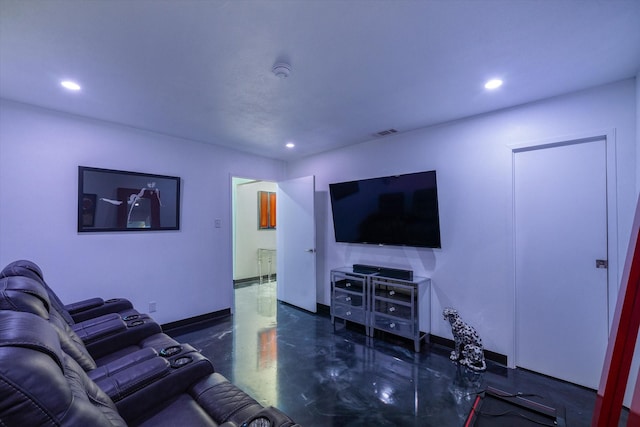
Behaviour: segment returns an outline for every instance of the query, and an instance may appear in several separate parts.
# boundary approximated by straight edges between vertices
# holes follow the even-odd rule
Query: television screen
[[[415,173],[330,184],[329,187],[336,242],[441,248],[436,177],[435,170]]]

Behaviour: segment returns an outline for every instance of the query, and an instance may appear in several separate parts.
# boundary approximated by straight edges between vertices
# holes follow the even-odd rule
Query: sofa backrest
[[[75,359],[86,372],[96,368],[96,363],[77,334],[55,309],[51,307],[46,289],[34,279],[23,276],[9,276],[0,278],[0,310],[6,310],[26,312],[36,315],[50,322],[58,334],[62,350]]]
[[[76,362],[62,351],[57,333],[48,321],[32,313],[3,310],[0,313],[0,425],[43,426],[81,426],[114,427],[126,426],[125,422],[120,416],[113,402],[86,374]]]

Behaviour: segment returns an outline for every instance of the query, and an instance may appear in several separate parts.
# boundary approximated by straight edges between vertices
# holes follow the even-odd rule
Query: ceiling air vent
[[[393,134],[399,132],[395,129],[392,128],[390,129],[385,130],[375,133],[375,135],[381,137]]]

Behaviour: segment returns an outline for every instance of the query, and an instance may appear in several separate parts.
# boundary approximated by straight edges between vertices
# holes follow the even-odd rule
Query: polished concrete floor
[[[387,336],[368,338],[357,325],[344,326],[342,322],[336,322],[335,330],[328,316],[312,314],[277,301],[275,297],[275,282],[245,286],[236,290],[234,314],[198,330],[174,335],[179,341],[190,343],[213,361],[215,369],[264,405],[278,407],[303,426],[416,426],[459,427],[464,424],[477,393],[489,385],[511,393],[521,393],[531,399],[564,411],[567,426],[589,426],[595,399],[593,391],[527,371],[510,369],[489,361],[487,371],[480,374],[468,371],[448,359],[449,349],[433,344],[424,343],[420,353],[414,353],[412,342]],[[491,426],[499,421],[511,426],[523,425],[517,411],[510,411],[498,418],[487,413],[483,416]]]

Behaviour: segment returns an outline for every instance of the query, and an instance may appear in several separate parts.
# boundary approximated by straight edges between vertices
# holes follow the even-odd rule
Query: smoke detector
[[[281,79],[285,79],[286,78],[290,75],[291,71],[291,67],[289,64],[283,63],[277,63],[273,66],[272,71],[275,76]]]
[[[391,128],[386,130],[384,130],[376,133],[373,135],[380,137],[390,135],[398,132],[398,130]]]

